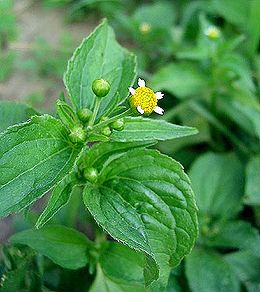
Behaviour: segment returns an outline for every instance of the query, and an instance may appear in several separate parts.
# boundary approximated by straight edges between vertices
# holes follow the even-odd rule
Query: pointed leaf
[[[190,171],[190,175],[196,197],[201,214],[207,214],[211,216],[226,218],[231,218],[235,216],[242,207],[243,186],[244,188],[243,179],[244,181],[243,172],[243,168],[241,163],[236,156],[232,153],[221,155],[223,154],[206,153],[198,158],[193,164]]]
[[[154,258],[160,269],[160,281],[153,284],[158,289],[162,289],[166,286],[171,267],[177,265],[186,254],[190,252],[197,235],[197,211],[190,182],[181,165],[172,159],[153,150],[135,149],[111,157],[103,164],[104,168],[100,171],[98,185],[87,184],[84,191],[84,202],[95,219],[110,235],[132,248],[144,252]]]
[[[73,187],[77,181],[74,174],[72,173],[64,177],[54,189],[46,207],[39,217],[36,223],[36,228],[40,228],[48,222],[61,208],[67,204],[70,198],[72,191]]]
[[[166,140],[178,138],[191,135],[197,134],[199,132],[195,128],[182,126],[177,125],[169,123],[163,120],[156,120],[145,118],[139,117],[133,118],[129,117],[124,119],[125,123],[125,128],[121,131],[113,131],[112,135],[110,136],[112,141],[123,142],[127,142],[157,140]]]
[[[14,235],[10,239],[11,243],[16,244],[21,244],[29,246],[41,254],[49,258],[54,262],[59,265],[65,268],[72,269],[77,269],[85,266],[88,262],[88,250],[91,244],[89,240],[81,233],[76,230],[64,226],[56,225],[50,225],[52,226],[47,226],[39,230],[32,229],[23,231]]]
[[[27,105],[22,103],[6,101],[0,101],[0,132],[1,132],[7,129],[8,127],[17,123],[25,122],[27,120],[33,115],[37,114],[35,110]]]
[[[47,115],[34,117],[29,122],[11,127],[0,135],[1,144],[0,145],[0,167],[1,171],[0,180],[0,217],[19,211],[32,203],[38,198],[48,191],[66,175],[70,171],[79,152],[81,147],[71,143],[68,139],[68,133],[59,120]]]
[[[120,102],[126,99],[129,94],[128,91],[128,87],[132,85],[136,75],[135,71],[136,63],[135,56],[123,48],[117,43],[112,29],[108,26],[107,21],[103,21],[91,35],[83,41],[81,45],[77,48],[68,64],[67,71],[64,77],[64,82],[74,105],[78,109],[85,107],[93,110],[95,100],[95,96],[92,90],[92,82],[96,79],[102,78],[106,80],[112,85],[109,93],[106,97],[102,99],[98,115],[99,116],[112,110],[117,105],[114,101],[116,100],[115,96],[120,96]]]

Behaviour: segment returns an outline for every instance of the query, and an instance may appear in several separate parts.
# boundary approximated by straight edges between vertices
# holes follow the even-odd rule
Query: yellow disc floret
[[[137,108],[139,106],[142,108],[145,114],[150,114],[153,112],[157,105],[157,99],[155,94],[152,89],[151,89],[147,87],[138,87],[135,91],[134,96],[133,94],[130,98],[130,103],[133,108]]]
[[[205,33],[209,39],[214,40],[218,39],[220,36],[220,31],[217,27],[213,26],[211,26],[207,28],[205,32]]]

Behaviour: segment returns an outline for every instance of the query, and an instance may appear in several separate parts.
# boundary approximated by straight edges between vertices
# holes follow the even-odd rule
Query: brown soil
[[[74,41],[75,39],[75,46],[80,43],[82,39],[88,35],[92,31],[96,24],[92,19],[85,19],[83,23],[69,23],[65,21],[65,9],[56,9],[44,7],[40,2],[31,0],[16,0],[14,9],[17,17],[18,29],[18,39],[10,46],[16,50],[18,62],[26,59],[30,59],[30,51],[35,42],[35,38],[40,36],[47,40],[51,45],[56,46],[64,32],[70,32]],[[18,100],[22,100],[26,97],[34,92],[40,92],[45,98],[44,107],[49,108],[60,92],[63,88],[62,80],[53,82],[36,76],[31,76],[23,70],[17,68],[7,81],[0,83],[0,99]]]

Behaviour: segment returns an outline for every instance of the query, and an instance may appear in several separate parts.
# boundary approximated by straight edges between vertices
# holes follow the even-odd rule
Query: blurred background
[[[4,108],[6,100],[23,102],[40,113],[55,113],[55,102],[64,88],[62,80],[68,60],[77,46],[96,26],[105,16],[113,27],[119,42],[138,56],[138,73],[154,91],[159,90],[165,93],[165,98],[159,104],[166,110],[163,118],[174,123],[198,128],[198,135],[158,144],[159,149],[182,163],[190,175],[200,211],[200,236],[192,253],[178,268],[173,270],[169,283],[168,291],[260,291],[260,143],[260,62],[259,47],[260,25],[260,0],[174,0],[170,1],[84,0],[0,0],[0,104]],[[75,227],[91,236],[91,219],[79,202],[79,193],[70,201],[68,206],[54,218],[53,222]],[[29,213],[12,216],[0,221],[0,242],[6,243],[11,233],[32,227],[47,198],[43,198]],[[6,129],[0,105],[0,129]]]

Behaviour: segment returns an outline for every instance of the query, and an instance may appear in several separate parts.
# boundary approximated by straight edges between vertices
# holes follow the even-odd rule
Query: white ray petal
[[[141,87],[145,87],[145,81],[143,79],[139,78],[138,81],[138,86]]]
[[[162,99],[164,96],[165,95],[161,92],[157,92],[155,93],[157,100],[158,100]]]
[[[144,114],[144,110],[140,107],[142,106],[137,106],[137,110],[140,114]]]
[[[163,115],[164,111],[161,107],[157,106],[156,106],[154,110],[154,112],[156,112],[158,114]]]
[[[129,87],[129,91],[133,96],[135,93],[135,89],[131,87]]]

